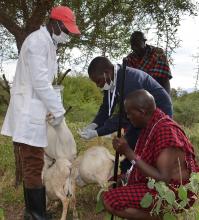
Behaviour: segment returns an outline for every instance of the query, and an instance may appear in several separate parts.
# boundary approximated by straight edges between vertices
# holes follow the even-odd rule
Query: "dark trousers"
[[[14,146],[19,148],[18,149],[21,167],[22,175],[22,179],[25,187],[28,188],[39,188],[43,186],[42,182],[42,178],[41,176],[44,163],[44,149],[40,147],[38,147],[30,146],[26,144],[18,143],[14,142]]]

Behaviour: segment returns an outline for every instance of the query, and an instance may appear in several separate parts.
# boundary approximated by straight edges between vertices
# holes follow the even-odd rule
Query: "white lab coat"
[[[5,119],[2,127],[1,134],[11,136],[14,142],[24,143],[32,146],[45,147],[48,145],[47,140],[47,127],[46,116],[47,112],[51,112],[56,117],[58,117],[65,113],[63,106],[52,86],[52,83],[54,76],[57,72],[56,52],[56,48],[46,27],[41,27],[40,29],[34,32],[27,37],[22,46],[11,91],[11,96],[9,105]]]

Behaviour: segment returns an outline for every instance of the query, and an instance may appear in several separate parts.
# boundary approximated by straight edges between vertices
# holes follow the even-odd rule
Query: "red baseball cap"
[[[50,14],[50,18],[62,21],[63,23],[70,33],[79,34],[81,34],[77,25],[76,24],[76,18],[73,12],[69,7],[65,6],[58,6],[53,8],[52,9]]]

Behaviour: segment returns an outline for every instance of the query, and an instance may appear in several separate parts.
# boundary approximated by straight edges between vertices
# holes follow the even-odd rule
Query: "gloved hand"
[[[81,137],[87,140],[89,140],[90,139],[98,136],[98,134],[96,130],[88,129],[86,130],[80,131],[79,133]]]
[[[50,125],[54,127],[60,124],[61,124],[62,120],[63,122],[64,116],[65,115],[62,115],[58,117],[55,118],[53,114],[52,113],[48,113],[50,114],[47,114],[46,119]]]
[[[84,131],[91,129],[92,130],[93,130],[97,128],[99,126],[95,123],[91,123],[89,124],[81,130]]]

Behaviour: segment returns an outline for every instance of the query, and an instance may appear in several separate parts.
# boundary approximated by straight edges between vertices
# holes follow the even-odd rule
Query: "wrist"
[[[124,154],[127,158],[132,157],[133,150],[128,146],[127,146],[125,150]]]
[[[141,157],[138,155],[134,153],[133,160],[131,160],[135,162],[133,163],[137,163],[140,159],[141,161]]]
[[[131,169],[132,170],[135,164],[140,160],[141,160],[141,158],[138,154],[137,156],[134,152],[133,156],[134,155],[132,160],[130,160],[131,164],[132,164]]]

